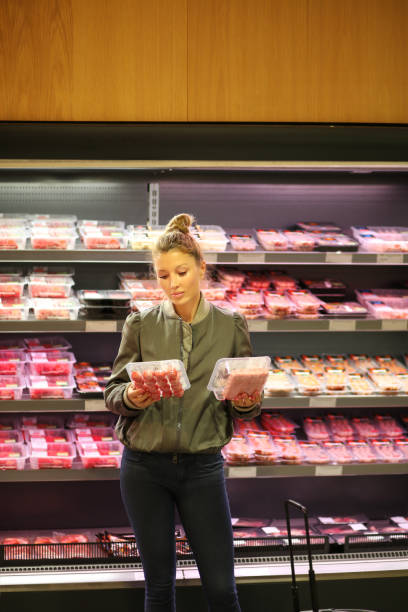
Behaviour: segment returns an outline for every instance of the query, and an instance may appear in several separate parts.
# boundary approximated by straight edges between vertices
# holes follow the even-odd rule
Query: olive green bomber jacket
[[[113,366],[112,375],[106,387],[104,396],[107,408],[119,416],[116,429],[120,441],[133,450],[166,453],[205,453],[216,452],[230,440],[233,432],[232,417],[251,419],[260,413],[259,403],[245,412],[235,408],[230,401],[220,401],[206,388],[217,359],[225,357],[238,357],[251,356],[252,352],[246,320],[238,313],[232,313],[211,304],[202,297],[196,315],[191,325],[185,322],[174,312],[171,302],[167,301],[142,312],[129,315],[124,326],[118,354]],[[123,398],[129,382],[129,377],[125,368],[128,362],[165,360],[178,358],[184,362],[191,385],[182,398],[171,397],[154,403],[143,410],[131,407],[130,401]]]

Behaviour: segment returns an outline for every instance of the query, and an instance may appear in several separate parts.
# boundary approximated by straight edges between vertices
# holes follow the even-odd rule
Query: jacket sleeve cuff
[[[261,410],[261,404],[259,403],[252,406],[241,409],[236,407],[231,401],[230,404],[230,413],[233,418],[240,418],[246,420],[250,420],[254,418],[260,414]]]

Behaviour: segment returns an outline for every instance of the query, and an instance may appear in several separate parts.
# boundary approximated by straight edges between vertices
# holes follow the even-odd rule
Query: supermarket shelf
[[[408,394],[383,396],[379,395],[366,396],[350,395],[331,395],[301,396],[297,395],[268,397],[263,400],[262,409],[288,409],[311,408],[379,408],[408,407]],[[28,399],[0,401],[0,412],[13,412],[17,413],[30,412],[93,412],[106,410],[103,399],[88,399],[75,398],[67,400],[50,399],[46,400],[32,400]]]
[[[320,252],[316,251],[306,252],[283,251],[279,252],[256,251],[250,252],[237,252],[228,250],[224,252],[205,252],[204,256],[207,263],[231,264],[249,264],[258,265],[267,263],[286,264],[352,264],[369,265],[373,264],[388,265],[408,265],[408,253],[376,253],[354,252]],[[73,262],[116,263],[152,263],[150,250],[138,251],[125,249],[121,250],[92,250],[79,248],[72,250],[49,250],[35,249],[13,250],[0,250],[0,261],[45,262]]]
[[[371,319],[354,319],[338,318],[326,319],[256,319],[248,321],[249,332],[343,332],[364,331],[368,332],[391,331],[399,332],[408,330],[408,320],[394,319],[383,320]],[[85,332],[89,333],[102,332],[121,332],[124,324],[124,319],[120,320],[39,320],[32,318],[25,321],[0,321],[0,332],[41,332],[56,333]]]
[[[375,463],[371,464],[325,465],[269,465],[239,466],[235,467],[225,466],[225,477],[230,478],[277,478],[300,477],[343,476],[401,475],[408,474],[408,463],[387,464]],[[5,470],[0,470],[0,483],[9,482],[61,482],[96,481],[119,480],[119,470],[114,468],[84,469],[78,467],[71,469]]]

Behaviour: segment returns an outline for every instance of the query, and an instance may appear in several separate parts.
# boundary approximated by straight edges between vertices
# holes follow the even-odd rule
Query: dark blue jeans
[[[240,612],[234,577],[233,543],[230,513],[223,471],[223,459],[221,454],[177,454],[177,463],[173,461],[173,455],[169,454],[134,452],[125,447],[123,455],[120,480],[122,497],[138,546],[144,570],[146,590],[145,601],[145,612],[175,612],[175,577],[176,565],[175,542],[175,508],[177,508],[190,545],[195,557],[211,612]]]

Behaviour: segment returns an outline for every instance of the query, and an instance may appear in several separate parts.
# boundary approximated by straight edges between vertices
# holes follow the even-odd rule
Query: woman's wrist
[[[128,383],[125,388],[123,394],[123,400],[125,404],[129,409],[138,410],[142,410],[142,408],[140,408],[132,402],[128,395],[128,390],[132,383]]]

